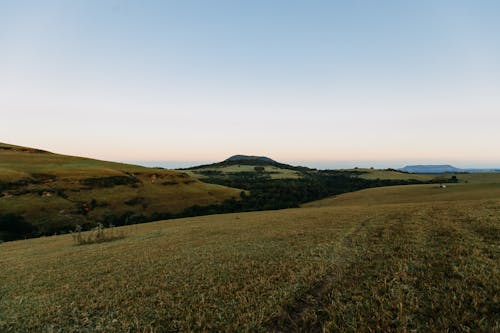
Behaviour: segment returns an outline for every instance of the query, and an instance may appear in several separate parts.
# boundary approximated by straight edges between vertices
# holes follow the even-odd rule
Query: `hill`
[[[245,166],[253,168],[257,166],[268,167],[274,174],[278,173],[298,174],[297,172],[312,170],[306,167],[296,166],[278,162],[268,157],[262,156],[240,155],[234,155],[220,162],[192,167],[184,170],[189,170],[200,171],[218,169],[228,169],[228,172],[237,172],[239,171],[233,167],[241,168],[243,166]],[[294,173],[290,173],[290,171],[295,171]]]
[[[347,169],[350,171],[357,172],[360,178],[372,180],[378,179],[385,180],[412,180],[416,181],[429,182],[436,178],[437,174],[414,174],[394,169],[377,169],[359,168],[354,169]]]
[[[233,155],[224,161],[223,163],[226,162],[226,163],[235,162],[241,164],[249,163],[253,164],[258,163],[267,164],[274,165],[272,164],[277,164],[279,163],[270,158],[261,156],[236,155]]]
[[[297,207],[301,204],[333,195],[354,191],[366,188],[395,185],[429,183],[435,181],[436,175],[415,175],[391,169],[384,170],[364,169],[334,170],[320,170],[283,164],[266,157],[235,155],[221,162],[194,167],[183,171],[205,182],[246,190],[239,202],[227,202],[220,207],[214,207],[210,209],[210,213],[218,213],[278,209]],[[455,182],[458,180],[441,176],[439,182]]]
[[[85,331],[108,332],[137,331],[252,331],[260,332],[319,331],[343,331],[494,332],[499,328],[498,305],[500,278],[498,271],[500,232],[500,188],[498,184],[468,183],[441,189],[434,185],[402,186],[372,189],[342,195],[315,207],[259,212],[207,216],[120,227],[127,237],[113,242],[76,246],[69,234],[0,244],[0,332],[42,331]]]
[[[0,239],[6,239],[73,230],[76,225],[91,227],[97,223],[112,224],[116,225],[157,219],[179,214],[195,205],[199,206],[217,204],[234,197],[239,198],[240,190],[212,184],[205,184],[183,172],[164,170],[56,154],[42,150],[0,143]]]

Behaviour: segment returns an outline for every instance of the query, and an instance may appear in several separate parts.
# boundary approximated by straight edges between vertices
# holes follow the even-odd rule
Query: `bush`
[[[25,221],[23,217],[16,214],[8,213],[6,214],[0,214],[0,232],[3,236],[2,235],[3,240],[11,240],[20,239],[28,237],[32,237],[34,233],[36,233],[37,229],[36,227]]]
[[[128,175],[130,176],[111,176],[105,177],[89,178],[81,180],[80,183],[87,186],[94,188],[107,188],[119,185],[133,185],[140,182],[136,177]]]

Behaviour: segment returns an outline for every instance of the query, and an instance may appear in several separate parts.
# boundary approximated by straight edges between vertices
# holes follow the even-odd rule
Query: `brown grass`
[[[66,332],[181,331],[265,331],[288,332],[294,331],[405,332],[492,332],[500,330],[499,304],[500,286],[499,262],[500,224],[500,196],[479,194],[464,187],[459,195],[422,202],[418,187],[406,187],[406,194],[399,192],[399,196],[413,197],[414,201],[405,203],[382,200],[369,206],[362,203],[284,210],[280,211],[219,215],[152,223],[121,228],[128,237],[112,242],[73,247],[71,235],[65,235],[0,244],[0,332],[62,331]]]
[[[123,230],[117,230],[112,226],[105,228],[104,225],[99,223],[93,230],[84,232],[81,227],[82,226],[77,226],[76,231],[72,234],[73,240],[75,245],[84,245],[108,242],[124,238],[125,236]]]

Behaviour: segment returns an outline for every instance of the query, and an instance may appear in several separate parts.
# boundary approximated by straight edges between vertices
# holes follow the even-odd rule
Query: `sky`
[[[279,161],[315,166],[347,167],[352,166],[399,167],[408,164],[450,163],[462,167],[500,167],[500,1],[461,0],[397,1],[295,1],[291,0],[171,1],[12,1],[0,0],[0,142],[41,148],[60,153],[118,161],[133,161],[141,163],[186,164],[221,160],[235,154],[264,155]]]

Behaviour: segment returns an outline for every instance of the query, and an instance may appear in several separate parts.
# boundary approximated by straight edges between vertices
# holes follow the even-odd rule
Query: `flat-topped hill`
[[[242,155],[234,155],[224,161],[224,162],[249,163],[255,163],[255,162],[259,163],[263,163],[274,164],[279,163],[274,160],[268,157],[262,156]]]

